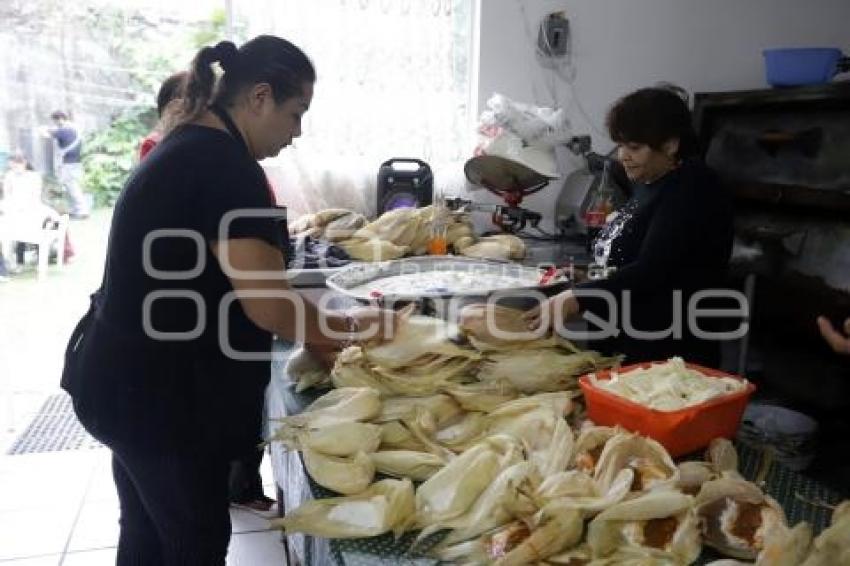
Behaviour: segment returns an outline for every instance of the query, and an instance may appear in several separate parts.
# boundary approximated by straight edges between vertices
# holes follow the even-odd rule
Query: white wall
[[[613,146],[604,133],[604,114],[611,103],[624,94],[659,81],[671,81],[693,92],[720,91],[766,88],[761,50],[772,47],[822,46],[839,47],[850,55],[850,0],[621,0],[480,0],[480,63],[477,98],[480,110],[493,92],[499,92],[517,100],[545,106],[554,105],[546,86],[553,75],[539,66],[534,52],[538,22],[549,12],[564,10],[570,21],[574,64],[577,71],[572,90],[591,121],[584,120],[565,82],[555,82],[557,105],[567,108],[576,134],[591,133],[596,151],[606,151]],[[523,204],[549,216],[561,184],[555,183]],[[575,163],[562,155],[561,167],[568,172]]]

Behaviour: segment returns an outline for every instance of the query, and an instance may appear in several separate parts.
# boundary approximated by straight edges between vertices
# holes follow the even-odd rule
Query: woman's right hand
[[[556,328],[559,324],[572,318],[579,314],[580,308],[578,301],[571,290],[566,290],[547,299],[523,314],[523,319],[528,323],[529,329],[536,330],[545,324],[549,329]]]
[[[348,323],[352,341],[359,344],[372,344],[389,341],[394,337],[400,320],[404,315],[396,311],[374,307],[358,307],[348,311],[346,318]]]

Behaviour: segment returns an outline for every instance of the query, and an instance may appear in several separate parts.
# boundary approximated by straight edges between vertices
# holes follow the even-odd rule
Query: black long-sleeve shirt
[[[717,365],[717,344],[696,340],[688,326],[688,301],[696,291],[723,287],[733,239],[733,220],[731,199],[712,172],[699,160],[691,159],[652,184],[635,184],[632,196],[595,242],[596,255],[607,256],[607,266],[617,268],[607,279],[589,281],[576,286],[580,290],[605,290],[613,295],[617,305],[617,328],[624,329],[624,291],[631,291],[630,320],[632,328],[648,331],[659,331],[671,327],[674,311],[674,291],[682,290],[682,339],[640,340],[621,332],[617,338],[596,346],[606,350],[625,353],[629,361],[643,361],[680,355],[691,361]],[[578,296],[580,307],[605,318],[611,313],[599,299]]]

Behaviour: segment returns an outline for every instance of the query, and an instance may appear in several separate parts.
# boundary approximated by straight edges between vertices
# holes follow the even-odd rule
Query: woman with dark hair
[[[731,199],[701,159],[689,109],[680,95],[668,88],[645,88],[623,97],[609,111],[606,122],[612,140],[618,144],[618,158],[631,184],[631,197],[602,231],[592,246],[596,262],[610,269],[608,278],[587,281],[551,298],[525,315],[535,329],[546,319],[550,324],[575,317],[586,311],[613,322],[615,313],[617,335],[592,344],[607,353],[623,353],[629,362],[661,360],[678,355],[689,361],[715,367],[719,366],[719,342],[701,339],[693,333],[688,316],[689,299],[701,290],[721,288],[724,281],[733,239]],[[716,331],[703,321],[699,329]],[[710,306],[706,301],[698,303],[702,309]],[[549,316],[541,316],[544,308]]]
[[[80,423],[113,451],[113,472],[121,507],[118,565],[224,565],[230,534],[228,491],[229,463],[255,447],[262,416],[264,390],[269,381],[272,335],[329,349],[359,329],[372,334],[391,330],[396,318],[375,308],[320,316],[315,306],[288,289],[284,274],[283,235],[258,159],[275,155],[301,133],[300,120],[309,107],[316,75],[311,62],[299,48],[279,37],[259,36],[237,49],[230,41],[200,50],[193,61],[176,120],[154,152],[128,178],[114,211],[103,281],[90,309],[69,339],[62,385],[71,394]],[[219,64],[224,73],[217,79],[211,65]]]
[[[156,97],[156,101],[158,122],[154,129],[145,137],[140,145],[139,152],[139,159],[143,159],[162,139],[162,131],[168,129],[167,119],[170,112],[168,111],[178,104],[182,96],[187,74],[185,70],[170,75],[161,85]]]

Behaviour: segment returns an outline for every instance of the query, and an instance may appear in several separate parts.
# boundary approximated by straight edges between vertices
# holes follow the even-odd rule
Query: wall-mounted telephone
[[[558,58],[566,56],[568,51],[569,22],[564,12],[555,12],[546,16],[541,22],[539,29],[537,42],[540,54],[547,57]]]

